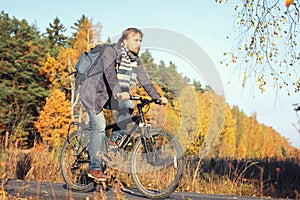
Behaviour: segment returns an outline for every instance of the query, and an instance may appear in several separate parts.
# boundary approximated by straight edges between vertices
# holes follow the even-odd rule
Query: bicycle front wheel
[[[182,148],[179,142],[174,135],[162,129],[151,129],[145,138],[146,139],[139,139],[136,143],[134,147],[132,152],[131,165],[131,173],[134,183],[141,193],[150,198],[165,198],[175,191],[179,185],[183,175],[184,165],[184,157]]]
[[[94,188],[94,183],[93,179],[89,178],[87,174],[88,172],[88,168],[89,158],[88,153],[89,135],[89,131],[83,130],[77,130],[72,133],[66,140],[62,148],[60,160],[61,168],[62,175],[68,187],[75,191],[84,192],[88,192]]]

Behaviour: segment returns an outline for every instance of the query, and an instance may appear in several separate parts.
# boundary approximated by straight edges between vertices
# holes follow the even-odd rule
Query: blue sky
[[[158,28],[171,30],[184,35],[192,40],[204,49],[215,65],[221,77],[227,102],[231,105],[236,105],[248,115],[256,111],[258,121],[272,127],[286,137],[295,146],[300,147],[300,136],[295,129],[292,124],[297,122],[296,114],[293,110],[292,104],[299,102],[299,94],[293,94],[289,97],[285,92],[279,93],[279,99],[275,100],[275,91],[271,88],[267,88],[266,93],[262,94],[256,89],[254,93],[251,84],[246,88],[241,88],[241,80],[236,73],[220,64],[219,61],[223,59],[223,52],[230,50],[233,44],[230,38],[232,32],[234,16],[234,4],[219,4],[212,0],[207,0],[203,1],[195,0],[184,1],[180,0],[153,0],[149,1],[139,0],[113,0],[107,1],[91,0],[86,3],[77,0],[67,1],[69,0],[61,1],[55,0],[49,1],[25,0],[2,0],[0,3],[0,8],[13,17],[20,19],[25,19],[31,24],[36,24],[40,31],[43,33],[56,16],[58,17],[67,29],[67,33],[71,33],[71,27],[83,14],[93,19],[93,22],[99,22],[103,25],[102,34],[102,41],[119,34],[127,27],[150,28]],[[178,70],[193,78],[197,78],[197,74],[181,59],[175,56],[165,55],[160,52],[154,52],[155,60],[158,63],[161,59],[168,63],[172,59],[178,67]],[[227,84],[229,80],[232,84]]]

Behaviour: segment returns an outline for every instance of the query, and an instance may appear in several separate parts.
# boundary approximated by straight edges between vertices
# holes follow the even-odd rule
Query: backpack
[[[76,71],[71,73],[71,74],[75,74],[75,89],[77,90],[79,86],[83,84],[85,80],[93,76],[103,73],[103,69],[97,72],[92,74],[93,70],[93,69],[97,64],[97,62],[101,57],[106,47],[113,45],[111,44],[99,44],[93,48],[88,52],[84,52],[80,57],[76,65]]]

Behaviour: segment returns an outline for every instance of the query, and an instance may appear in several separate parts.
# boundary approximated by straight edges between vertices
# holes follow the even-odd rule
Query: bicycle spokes
[[[153,132],[147,137],[137,143],[133,151],[131,163],[133,180],[142,193],[149,197],[154,198],[162,198],[167,196],[176,189],[179,184],[181,178],[183,173],[183,159],[182,150],[177,141],[173,139],[172,135],[168,133],[161,132]]]
[[[87,176],[89,159],[87,148],[89,141],[86,133],[82,130],[79,130],[72,133],[66,141],[63,146],[61,154],[61,169],[63,177],[66,182],[68,186],[77,191],[87,191],[91,190],[94,186],[94,182]]]

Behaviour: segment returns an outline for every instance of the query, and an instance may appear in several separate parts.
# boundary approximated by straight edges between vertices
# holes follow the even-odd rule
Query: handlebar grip
[[[131,95],[130,100],[141,100],[143,98],[141,97],[136,96],[132,96]]]
[[[155,104],[162,104],[162,100],[160,99],[156,99],[154,100]]]

